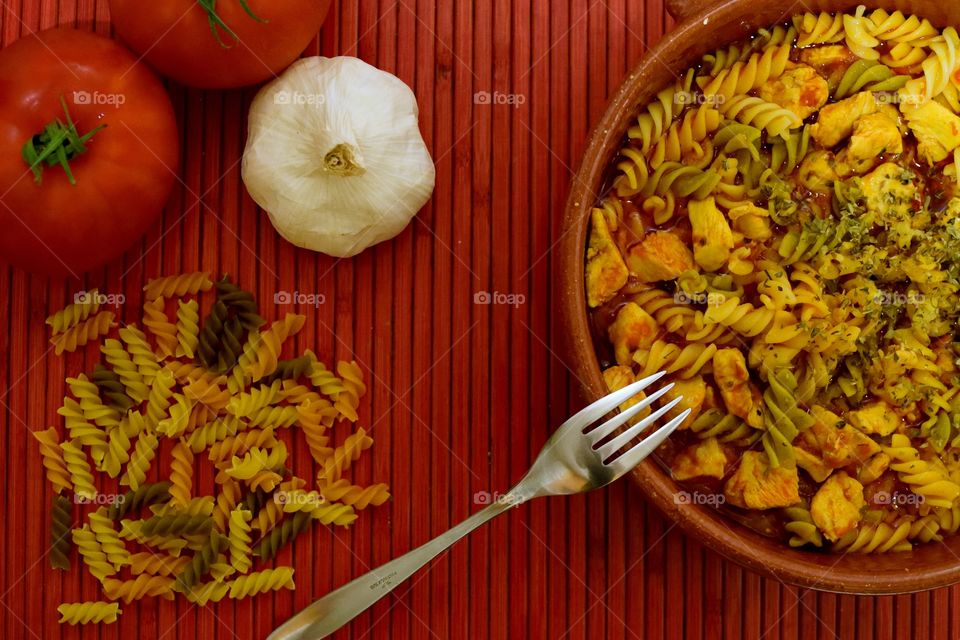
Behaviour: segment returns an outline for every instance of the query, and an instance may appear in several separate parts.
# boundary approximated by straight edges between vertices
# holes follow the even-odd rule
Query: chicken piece
[[[603,379],[609,391],[613,392],[625,387],[635,382],[636,378],[631,368],[627,366],[618,365],[610,367],[603,371]],[[645,393],[641,391],[629,399],[619,405],[619,410],[624,411],[640,402],[646,398]],[[638,412],[635,417],[631,419],[630,424],[634,424],[640,420],[648,416],[651,412],[650,407],[646,407]]]
[[[769,80],[760,87],[760,97],[769,102],[775,103],[797,115],[801,120],[805,119],[825,104],[829,96],[830,91],[827,81],[817,73],[815,69],[809,66],[800,64],[786,71],[777,78]]]
[[[667,403],[678,397],[682,397],[681,401],[665,415],[665,420],[670,419],[677,416],[685,410],[690,409],[691,413],[677,429],[686,429],[697,418],[701,411],[707,396],[707,385],[701,376],[696,376],[687,380],[676,380],[673,387],[663,395],[662,403]]]
[[[827,462],[838,467],[850,465],[861,465],[873,456],[880,452],[881,448],[879,444],[852,426],[845,427],[836,429],[836,438],[833,449],[824,456]]]
[[[834,474],[824,482],[812,499],[810,512],[814,522],[827,539],[835,542],[857,526],[861,517],[861,511],[866,504],[863,495],[863,486],[855,479],[841,471]]]
[[[593,209],[591,231],[587,251],[586,274],[586,287],[588,306],[594,308],[611,299],[626,283],[629,275],[626,265],[609,229],[602,209]]]
[[[634,302],[628,302],[620,308],[614,321],[608,329],[609,338],[615,349],[615,355],[618,363],[622,365],[629,365],[632,361],[632,351],[649,348],[656,338],[659,330],[656,320]]]
[[[695,268],[693,256],[690,250],[678,236],[669,232],[655,232],[646,236],[643,241],[631,247],[626,258],[629,269],[641,282],[653,282],[675,279],[685,271]]]
[[[909,129],[901,113],[894,105],[887,103],[878,104],[878,113],[885,115],[889,120],[895,124],[902,137],[907,135],[909,133]]]
[[[893,408],[884,402],[878,401],[863,406],[846,414],[847,418],[851,425],[863,433],[885,437],[895,432],[902,425],[902,421]]]
[[[820,406],[813,406],[810,411],[814,419],[813,425],[799,436],[799,446],[819,457],[827,465],[832,468],[839,468],[851,465],[862,465],[871,457],[880,451],[880,446],[870,438],[855,428],[849,426],[836,414]]]
[[[715,385],[708,384],[706,390],[704,401],[701,407],[701,413],[705,412],[711,409],[723,409],[722,399],[719,398],[715,390]]]
[[[754,240],[768,240],[772,235],[769,218],[769,210],[761,208],[751,202],[748,202],[731,208],[727,214],[733,225],[733,229],[747,238]]]
[[[868,211],[876,215],[876,221],[888,227],[899,221],[906,221],[911,219],[917,192],[915,181],[917,177],[915,173],[895,163],[885,162],[861,179],[861,188]]]
[[[919,107],[909,110],[904,113],[908,125],[918,141],[918,155],[931,165],[944,159],[960,145],[960,117],[936,101],[929,101]]]
[[[852,134],[855,122],[864,116],[877,112],[878,108],[874,95],[868,91],[858,93],[851,97],[826,106],[821,109],[817,122],[810,128],[811,136],[822,146],[828,148],[833,147]]]
[[[864,485],[868,485],[879,479],[886,471],[889,467],[891,460],[890,456],[885,453],[881,452],[870,458],[861,468],[858,475],[858,480]]]
[[[805,470],[815,482],[822,483],[832,473],[834,469],[818,456],[808,451],[798,444],[794,446],[794,451],[798,467]]]
[[[711,477],[720,479],[724,477],[728,460],[727,453],[714,436],[689,446],[676,455],[672,463],[671,468],[673,478],[678,481],[683,481],[698,477]]]
[[[792,506],[800,502],[798,473],[796,468],[789,469],[783,466],[772,468],[765,453],[754,451],[746,451],[743,455],[739,466],[724,486],[724,493],[727,499],[732,505],[744,508],[760,510]]]
[[[800,50],[799,61],[815,69],[825,76],[831,93],[838,87],[843,76],[849,68],[858,58],[850,49],[842,45],[827,45],[823,46],[805,48]]]
[[[705,200],[691,200],[688,204],[688,214],[692,229],[693,252],[695,261],[706,271],[715,271],[723,266],[727,261],[734,244],[733,235],[726,217],[716,206],[714,198],[710,197]]]
[[[762,403],[762,396],[759,390],[749,379],[749,373],[743,353],[734,347],[717,350],[712,361],[714,376],[728,412],[744,420],[749,425],[756,428],[763,428]]]
[[[867,115],[855,122],[849,145],[841,154],[838,159],[849,163],[855,173],[862,174],[869,170],[876,164],[878,157],[882,155],[899,154],[903,152],[902,136],[895,120],[891,120],[887,112],[882,111]]]
[[[954,196],[948,201],[945,209],[941,214],[941,224],[960,223],[960,197]]]
[[[840,165],[832,152],[824,150],[816,150],[808,154],[801,163],[799,170],[799,182],[810,191],[821,193],[832,194],[835,181],[841,178],[841,173],[847,174],[845,167]]]

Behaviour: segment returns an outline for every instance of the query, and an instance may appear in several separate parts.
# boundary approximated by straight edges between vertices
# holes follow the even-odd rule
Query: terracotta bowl
[[[607,170],[619,149],[624,134],[639,105],[647,104],[658,90],[672,82],[678,74],[697,62],[703,54],[755,33],[757,29],[786,21],[792,14],[805,11],[852,11],[861,0],[805,0],[792,6],[781,0],[667,0],[668,9],[678,20],[677,27],[648,52],[617,91],[589,141],[583,162],[572,182],[557,257],[557,296],[561,318],[561,334],[570,368],[581,381],[585,399],[592,401],[606,393],[588,323],[584,284],[584,262],[590,209],[598,200]],[[949,537],[941,544],[924,544],[909,552],[871,555],[835,554],[798,550],[748,529],[709,507],[677,503],[674,498],[679,488],[656,460],[648,460],[636,469],[632,477],[652,501],[691,536],[742,566],[791,584],[828,591],[873,594],[903,593],[940,587],[960,581],[960,535]],[[930,19],[937,26],[960,25],[960,4],[941,0],[914,0],[907,2],[868,2],[868,7],[902,11]]]

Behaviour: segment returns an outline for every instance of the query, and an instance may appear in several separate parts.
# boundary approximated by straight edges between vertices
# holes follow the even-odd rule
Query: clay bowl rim
[[[595,400],[606,393],[588,322],[583,269],[589,213],[601,189],[606,172],[621,143],[623,133],[637,106],[647,102],[660,87],[650,82],[651,68],[677,61],[675,68],[686,69],[708,51],[725,44],[710,33],[721,26],[727,29],[743,28],[745,36],[755,32],[757,27],[778,22],[766,18],[780,11],[774,6],[758,12],[755,0],[729,0],[704,8],[704,0],[692,0],[696,10],[646,53],[613,95],[604,114],[589,139],[580,168],[574,176],[562,222],[555,281],[558,308],[561,350],[587,401]],[[683,503],[674,498],[680,489],[657,460],[648,459],[631,476],[648,498],[668,517],[692,537],[744,567],[787,584],[838,593],[881,594],[903,594],[960,583],[960,535],[950,536],[942,543],[926,543],[909,552],[875,555],[835,554],[794,549],[780,541],[765,537],[708,507]],[[859,0],[817,0],[805,4],[815,9],[846,11],[860,4]],[[931,1],[927,11],[915,10],[917,14],[929,17],[937,26],[945,26],[945,15]],[[873,2],[869,6],[910,11],[903,2]],[[785,20],[793,11],[782,13]]]

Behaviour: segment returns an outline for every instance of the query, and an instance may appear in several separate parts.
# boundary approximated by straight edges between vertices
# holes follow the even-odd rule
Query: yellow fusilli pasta
[[[116,567],[108,559],[96,537],[87,524],[82,527],[71,530],[73,541],[90,573],[102,583],[108,576],[114,575],[117,571]]]
[[[181,440],[174,447],[171,453],[170,490],[170,506],[177,508],[185,509],[191,499],[193,479],[193,468],[194,454],[186,441]]]
[[[234,569],[243,574],[248,572],[252,565],[251,530],[249,522],[251,515],[249,511],[236,509],[231,512],[229,519],[229,537],[230,562]]]
[[[361,452],[373,445],[373,441],[363,428],[359,428],[355,433],[350,435],[341,446],[337,447],[334,451],[323,463],[323,468],[319,470],[317,477],[317,484],[321,489],[339,480],[345,470],[349,469],[352,463],[359,459]]]
[[[59,623],[67,623],[72,625],[98,623],[108,624],[116,622],[121,612],[118,603],[92,601],[90,602],[64,603],[58,606],[57,610],[61,616]]]
[[[100,295],[98,289],[94,289],[75,296],[75,302],[68,305],[47,318],[46,323],[51,329],[54,334],[62,333],[77,325],[98,312],[100,308]]]
[[[360,397],[366,392],[362,371],[355,361],[340,361],[337,365],[337,372],[341,379],[344,389],[337,397],[333,405],[343,417],[352,422],[356,422],[358,418],[357,412]]]
[[[128,604],[133,601],[150,596],[159,596],[172,599],[174,579],[163,576],[155,576],[147,574],[140,574],[130,580],[122,580],[111,578],[103,580],[104,592],[110,600],[121,600]]]
[[[60,444],[65,465],[69,473],[74,494],[88,501],[93,501],[97,495],[94,479],[85,452],[73,441],[65,441]]]
[[[370,505],[379,506],[390,498],[389,490],[386,484],[376,484],[365,487],[350,484],[348,480],[342,479],[324,486],[321,490],[323,497],[330,502],[338,502],[352,506],[357,510],[361,510]]]
[[[66,465],[55,426],[45,430],[33,432],[34,438],[38,441],[47,479],[58,494],[64,491],[70,491],[73,486],[70,473]]]
[[[305,316],[294,314],[287,314],[284,318],[273,323],[269,329],[261,333],[259,343],[256,350],[256,359],[247,366],[244,372],[254,382],[273,372],[276,368],[282,345],[288,338],[301,330],[306,320]]]
[[[196,272],[187,274],[151,279],[144,288],[144,298],[149,301],[159,298],[181,297],[209,290],[213,287],[213,283],[208,274],[203,272]]]
[[[85,566],[99,582],[106,600],[129,602],[146,597],[174,598],[175,592],[200,605],[293,586],[291,567],[257,570],[255,564],[269,560],[315,519],[326,525],[350,526],[359,508],[383,503],[389,496],[386,485],[358,488],[344,481],[327,486],[344,500],[328,504],[319,491],[305,489],[306,480],[291,473],[295,462],[275,430],[299,424],[311,453],[336,480],[372,442],[361,428],[335,451],[326,432],[340,417],[356,420],[365,385],[356,363],[340,363],[337,375],[324,369],[312,352],[280,361],[283,343],[303,327],[305,316],[289,314],[260,334],[262,322],[253,296],[225,278],[216,284],[216,312],[200,323],[198,299],[177,300],[177,324],[166,318],[166,301],[214,288],[205,272],[152,280],[145,288],[144,323],[157,340],[156,352],[135,324],[119,328],[119,338],[104,338],[100,351],[107,366],[96,364],[90,377],[81,373],[66,379],[70,392],[57,412],[62,417],[67,437],[61,441],[56,427],[35,432],[46,477],[53,489],[51,565],[68,571],[74,546]],[[60,342],[71,348],[110,330],[113,316],[79,303],[48,319]],[[60,606],[61,621],[73,624],[115,621],[120,609],[116,601],[67,603]],[[216,489],[208,495],[195,495],[194,478],[201,464],[212,464]],[[119,485],[131,489],[107,505],[112,483],[98,496],[98,480],[119,477]],[[110,320],[84,338],[85,327],[100,318]],[[73,502],[106,504],[93,510],[73,508]]]
[[[199,306],[196,300],[178,301],[176,328],[178,345],[174,354],[178,357],[194,358],[198,346],[199,336]]]
[[[107,311],[101,311],[86,320],[51,338],[51,342],[57,355],[67,352],[72,352],[91,341],[105,334],[114,326],[115,313]]]
[[[294,572],[293,568],[287,567],[278,567],[248,574],[230,581],[229,598],[242,598],[277,590],[294,588],[293,576]]]
[[[152,385],[156,376],[160,370],[160,366],[154,353],[147,342],[145,334],[134,325],[127,325],[118,331],[120,338],[126,346],[131,360],[139,372],[144,384],[148,386]]]
[[[174,357],[178,346],[178,330],[177,325],[170,321],[165,312],[163,298],[158,298],[145,303],[143,310],[144,315],[143,320],[144,325],[153,335],[156,341],[158,352],[161,358]]]
[[[678,430],[662,456],[678,482],[691,481],[698,492],[715,483],[725,502],[743,513],[769,512],[748,524],[793,546],[848,552],[895,552],[960,531],[960,386],[956,342],[960,288],[960,196],[954,190],[960,174],[960,44],[956,27],[938,28],[921,16],[862,6],[848,12],[802,14],[711,53],[642,105],[603,181],[606,190],[585,207],[589,214],[583,270],[586,303],[605,382],[611,389],[662,371],[673,387],[658,404],[680,399],[673,411],[690,410],[689,426]],[[301,406],[303,429],[325,460],[317,485],[328,504],[349,503],[359,507],[378,493],[354,485],[334,463],[320,412]],[[344,391],[326,395],[336,404]]]

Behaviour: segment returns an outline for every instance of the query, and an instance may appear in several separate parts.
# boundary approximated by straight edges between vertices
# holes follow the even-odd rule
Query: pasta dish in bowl
[[[592,380],[591,394],[616,389],[662,369],[676,386],[664,401],[680,395],[692,415],[653,461],[637,469],[638,479],[661,509],[720,551],[749,566],[797,583],[844,591],[889,592],[925,588],[960,580],[960,561],[954,536],[960,527],[960,209],[960,35],[943,19],[891,9],[838,6],[787,17],[761,9],[768,26],[753,26],[745,38],[706,54],[690,50],[692,34],[714,23],[718,32],[732,33],[749,8],[735,0],[715,8],[698,24],[688,20],[661,47],[683,73],[665,78],[654,95],[628,80],[596,133],[580,176],[594,191],[574,188],[566,222],[580,231],[564,247],[565,268],[580,270],[562,293],[576,366]],[[631,80],[653,73],[643,62]],[[886,554],[865,566],[862,553]]]

